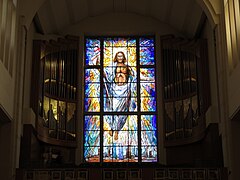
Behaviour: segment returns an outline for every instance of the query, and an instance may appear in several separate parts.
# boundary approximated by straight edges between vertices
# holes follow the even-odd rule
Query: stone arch
[[[219,15],[221,12],[221,4],[220,0],[196,0],[196,1],[203,10],[205,13],[212,27],[213,27],[219,23]]]
[[[24,17],[25,18],[23,24],[28,28],[29,28],[32,21],[36,13],[40,8],[46,0],[33,0],[35,1],[29,0],[24,0],[20,2],[18,7],[19,9],[19,15]]]

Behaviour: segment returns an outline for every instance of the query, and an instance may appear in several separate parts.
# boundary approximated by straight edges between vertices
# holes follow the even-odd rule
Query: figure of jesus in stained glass
[[[135,91],[135,84],[132,84],[132,83],[136,77],[133,70],[132,71],[131,67],[126,64],[127,60],[125,55],[122,51],[118,51],[120,52],[117,52],[113,60],[113,66],[110,68],[105,68],[104,75],[104,87],[105,85],[104,93],[106,97],[105,99],[104,110],[110,112],[126,112],[133,111],[135,108],[135,104],[132,103],[131,98],[131,91]],[[119,115],[115,117],[113,122],[110,118],[106,120],[109,125],[111,129],[109,132],[110,135],[113,136],[113,130],[117,130],[115,131],[114,132],[114,139],[117,140],[118,138],[118,131],[120,131],[123,127],[126,122],[127,116],[125,115]]]

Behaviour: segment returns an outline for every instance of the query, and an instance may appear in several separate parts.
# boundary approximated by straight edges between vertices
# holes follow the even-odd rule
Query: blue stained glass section
[[[100,147],[85,147],[84,150],[84,157],[86,161],[90,161],[92,162],[94,161],[89,160],[92,158],[96,158],[95,159],[94,163],[95,162],[99,162],[100,158],[99,157],[99,153]]]
[[[100,70],[98,69],[86,69],[85,72],[85,82],[87,83],[98,82],[99,84],[100,80]]]
[[[136,145],[137,147],[138,143],[138,132],[136,131],[129,131],[129,145]]]
[[[141,98],[141,111],[144,112],[155,112],[156,110],[156,101],[155,97],[143,97],[145,98]]]
[[[85,91],[86,97],[100,97],[100,84],[98,83],[87,83],[85,86]]]
[[[100,65],[100,47],[87,47],[86,52],[86,65]]]
[[[156,124],[156,115],[142,115],[141,118],[141,129],[144,130],[156,130],[157,125]]]
[[[143,147],[142,148],[142,162],[157,162],[157,146],[145,146]]]
[[[85,103],[84,101],[85,105],[85,111],[88,112],[100,112],[100,98],[85,98]]]
[[[140,81],[143,82],[155,82],[155,69],[153,68],[140,68]]]
[[[86,39],[86,47],[97,47],[95,46],[100,47],[100,40],[96,39]]]
[[[85,131],[85,132],[84,136],[85,140],[84,146],[100,146],[100,131]]]
[[[140,47],[140,65],[153,65],[155,64],[154,53],[154,47]]]
[[[98,116],[85,116],[85,122],[84,126],[85,130],[100,130],[100,117]]]
[[[155,97],[156,93],[155,95],[155,83],[141,83],[140,86],[141,97],[145,97],[150,96]]]
[[[157,145],[157,132],[155,131],[141,131],[141,144],[142,146],[147,145]]]
[[[140,38],[139,41],[140,46],[154,46],[154,39],[152,38]]]
[[[128,46],[136,46],[136,39],[129,39],[128,42]]]

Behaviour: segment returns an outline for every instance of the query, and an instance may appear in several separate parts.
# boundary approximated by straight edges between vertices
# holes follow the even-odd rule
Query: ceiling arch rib
[[[199,23],[202,14],[202,10],[200,6],[195,1],[191,0],[148,0],[130,0],[132,1],[124,0],[46,0],[45,4],[40,8],[38,12],[40,21],[46,30],[45,33],[48,34],[59,32],[74,24],[78,23],[85,19],[89,17],[91,18],[99,16],[106,14],[117,13],[130,13],[137,14],[141,16],[149,17],[157,20],[168,25],[188,37],[192,37],[195,33]],[[54,16],[53,18],[45,17],[50,15],[53,14]],[[48,21],[55,21],[53,22],[43,22],[47,20]],[[49,8],[46,6],[51,6],[55,8]]]

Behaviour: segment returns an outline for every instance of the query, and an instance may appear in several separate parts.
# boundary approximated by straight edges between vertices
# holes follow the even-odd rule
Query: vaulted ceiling
[[[90,17],[95,17],[107,14],[116,13],[129,13],[133,14],[152,18],[162,23],[166,24],[188,37],[193,37],[197,34],[202,23],[205,18],[204,13],[200,6],[196,2],[195,0],[47,0],[42,6],[37,13],[35,19],[37,18],[38,23],[42,33],[46,34],[50,34],[59,33],[64,29],[70,26],[78,23]]]

